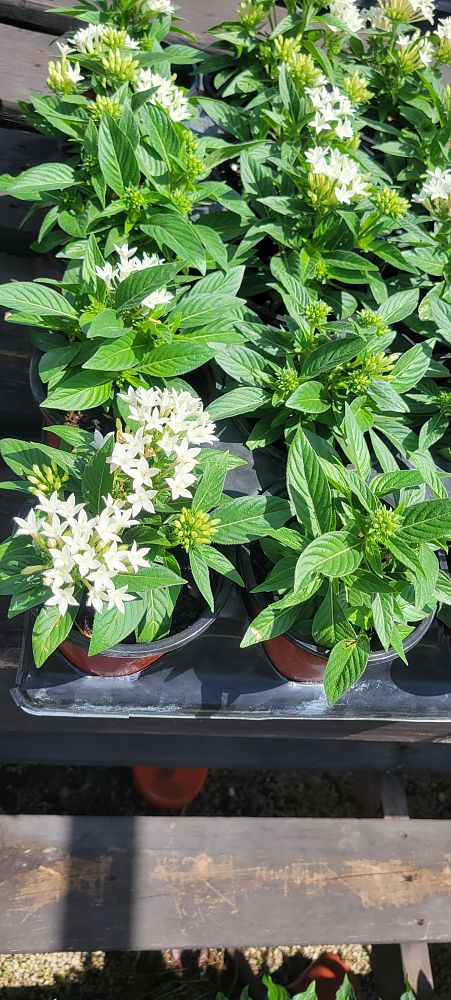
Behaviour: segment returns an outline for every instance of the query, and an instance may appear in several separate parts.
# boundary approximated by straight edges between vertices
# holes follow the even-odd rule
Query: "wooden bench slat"
[[[0,821],[0,875],[4,903],[0,911],[0,951],[133,950],[242,944],[268,945],[278,940],[295,944],[344,942],[447,941],[451,939],[450,907],[451,901],[451,821],[408,821],[316,819],[221,818],[1,816]]]

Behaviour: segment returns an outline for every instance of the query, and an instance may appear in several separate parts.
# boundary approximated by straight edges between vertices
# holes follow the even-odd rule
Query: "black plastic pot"
[[[317,683],[323,681],[329,654],[329,650],[315,644],[302,641],[288,631],[285,634],[263,642],[262,644],[270,661],[279,674],[291,681],[306,683]],[[239,570],[246,585],[245,602],[249,613],[254,616],[266,607],[267,603],[260,594],[249,593],[257,584],[252,564],[251,553],[247,547],[240,547],[238,558]],[[435,617],[435,610],[421,622],[406,639],[402,645],[406,654],[415,647],[426,634]],[[382,649],[370,653],[368,665],[389,666],[398,654],[391,647],[387,652]]]
[[[227,599],[232,585],[225,577],[217,576],[214,583],[215,608],[213,612],[206,606],[200,617],[186,629],[162,639],[146,643],[120,643],[101,653],[88,656],[89,639],[75,629],[71,630],[68,637],[59,647],[59,651],[70,664],[82,672],[96,676],[112,677],[127,676],[139,673],[165,655],[191,643],[210,627],[221,611]]]
[[[29,371],[29,383],[33,398],[36,403],[39,407],[43,416],[44,427],[59,424],[64,424],[65,416],[64,411],[47,409],[42,405],[46,397],[46,392],[44,384],[41,379],[39,373],[39,363],[42,353],[35,348],[30,360]],[[49,434],[49,443],[56,447],[60,446],[60,440],[55,434]]]

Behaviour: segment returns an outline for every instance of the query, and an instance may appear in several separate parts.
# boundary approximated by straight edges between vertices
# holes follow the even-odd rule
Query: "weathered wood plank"
[[[16,176],[24,170],[39,164],[60,159],[61,155],[55,142],[38,134],[20,129],[0,129],[0,174],[7,173]],[[40,211],[27,218],[32,204],[15,199],[6,195],[0,195],[0,245],[6,252],[23,256],[31,255],[30,245],[37,236],[44,212]]]
[[[79,22],[75,18],[63,16],[54,12],[60,6],[72,6],[71,0],[0,0],[0,22],[51,34],[60,35],[74,27],[79,26]]]
[[[6,323],[3,318],[4,309],[0,309],[0,435],[35,436],[39,429],[40,419],[39,410],[33,400],[29,385],[28,372],[31,348],[27,327]],[[0,253],[0,283],[8,282],[12,280],[31,280],[36,274],[40,258],[23,258]],[[17,509],[18,501],[17,495],[6,493],[2,493],[0,510]]]
[[[17,106],[18,100],[27,100],[31,91],[46,91],[45,84],[48,60],[54,56],[57,52],[53,37],[13,26],[4,24],[0,26],[0,117],[5,122],[20,122],[20,113]]]
[[[158,949],[170,946],[191,947],[242,944],[264,945],[287,939],[294,944],[334,943],[339,926],[342,942],[423,940],[450,941],[449,911],[451,902],[451,822],[354,820],[179,818],[131,817],[4,817],[0,818],[0,874],[4,902],[0,912],[0,947],[2,951]]]
[[[63,6],[73,6],[70,0],[4,0],[0,0],[0,21],[16,25],[33,28],[37,30],[59,35],[79,24],[75,19],[56,14],[52,8]],[[183,18],[183,27],[192,34],[196,34],[205,44],[212,38],[206,32],[213,26],[223,20],[230,19],[235,16],[239,0],[209,0],[207,5],[204,0],[182,0],[179,4],[178,16]]]

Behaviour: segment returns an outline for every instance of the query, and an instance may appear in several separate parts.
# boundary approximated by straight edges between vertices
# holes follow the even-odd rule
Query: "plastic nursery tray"
[[[449,720],[451,716],[451,654],[449,638],[445,630],[435,621],[419,645],[409,655],[409,667],[396,657],[389,665],[369,667],[361,680],[331,708],[327,706],[322,684],[288,682],[273,668],[262,646],[240,649],[240,641],[247,623],[247,616],[238,590],[233,589],[220,615],[207,632],[187,646],[164,656],[137,676],[108,679],[84,675],[56,652],[39,671],[34,666],[31,649],[31,615],[27,617],[16,688],[12,692],[15,701],[26,712],[37,715],[78,716],[130,719],[138,717],[157,720],[198,719],[204,734],[217,732],[217,721],[236,723],[242,735],[269,735],[280,732],[280,723],[308,720]]]

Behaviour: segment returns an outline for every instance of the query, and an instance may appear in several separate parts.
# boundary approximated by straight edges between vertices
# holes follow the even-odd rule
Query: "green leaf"
[[[294,580],[294,574],[297,561],[297,557],[292,551],[282,557],[271,569],[266,579],[252,590],[253,593],[261,593],[273,591],[289,590],[293,588]]]
[[[74,468],[75,460],[71,454],[51,447],[47,445],[34,442],[30,443],[16,439],[4,438],[0,443],[0,453],[6,463],[15,473],[27,475],[31,473],[35,464],[40,466],[49,465],[52,461],[66,471],[70,471]]]
[[[312,413],[319,413],[324,412],[330,408],[330,403],[327,392],[322,383],[312,380],[298,386],[286,401],[286,407],[303,412]]]
[[[146,610],[146,602],[141,598],[136,598],[132,601],[125,602],[123,613],[116,608],[106,609],[101,612],[97,611],[94,616],[93,626],[88,655],[94,655],[114,646],[133,633],[141,620]]]
[[[54,388],[50,391],[45,401],[46,408],[67,410],[82,410],[95,408],[105,402],[111,395],[113,383],[108,373],[89,371],[80,371],[65,378]]]
[[[74,169],[67,164],[51,162],[39,165],[23,171],[19,176],[8,179],[8,175],[3,175],[0,185],[3,191],[20,200],[35,200],[42,193],[50,191],[59,191],[67,189],[74,183]]]
[[[367,665],[370,651],[369,640],[364,634],[356,640],[347,639],[339,641],[330,654],[325,672],[324,685],[326,696],[329,704],[334,704],[363,674]]]
[[[385,473],[375,476],[372,480],[370,484],[371,489],[377,497],[385,496],[403,489],[413,488],[421,485],[424,481],[423,477],[420,472],[413,470],[401,470],[401,471]]]
[[[116,339],[112,343],[103,344],[96,349],[94,349],[94,353],[83,363],[82,368],[89,370],[105,370],[122,372],[136,366],[144,356],[146,349],[142,347],[134,348],[133,345],[136,339],[136,332],[128,332],[123,336]]]
[[[203,547],[203,556],[204,560],[211,569],[231,580],[240,586],[244,586],[243,580],[233,564],[223,553],[211,545],[208,545]]]
[[[156,637],[161,638],[165,635],[169,634],[170,630],[173,610],[180,592],[181,587],[173,587],[165,589],[161,588],[156,588],[146,594],[146,611],[139,628],[136,633],[138,642],[152,642]]]
[[[404,541],[411,545],[423,541],[428,541],[446,544],[451,536],[451,499],[425,501],[408,508],[403,515],[402,536]]]
[[[35,665],[39,668],[66,638],[69,633],[78,610],[78,605],[69,608],[64,616],[60,615],[57,606],[44,605],[37,617],[34,624],[32,636],[32,646]]]
[[[164,247],[168,247],[188,264],[205,274],[206,264],[206,257],[203,245],[196,231],[196,227],[187,219],[171,213],[152,215],[152,224],[141,227],[144,233],[150,236],[158,244],[160,251]]]
[[[194,344],[180,339],[179,341],[161,345],[149,353],[144,364],[140,365],[140,370],[145,373],[159,377],[169,378],[187,373],[205,364],[215,356],[215,349],[205,344]]]
[[[239,388],[233,389],[216,398],[214,401],[208,404],[208,412],[214,421],[245,413],[249,413],[253,414],[266,405],[270,404],[271,398],[269,393],[257,386],[242,386]]]
[[[261,383],[261,373],[267,369],[267,361],[261,355],[249,348],[244,346],[237,345],[224,349],[218,349],[215,353],[215,359],[224,371],[237,381],[257,385]]]
[[[295,509],[298,520],[305,528],[307,534],[316,536],[334,527],[335,523],[329,486],[325,475],[313,449],[301,428],[298,429],[289,450],[287,468],[287,486],[290,499]]]
[[[387,651],[391,644],[391,636],[394,623],[394,609],[393,596],[388,594],[376,593],[372,601],[372,606],[373,622],[375,630],[379,638],[383,648]]]
[[[250,496],[234,498],[226,501],[215,510],[215,518],[219,519],[220,523],[214,536],[215,544],[226,544],[238,545],[266,535],[269,529],[281,527],[288,519],[290,515],[290,510],[288,502],[282,498],[261,496],[255,497]]]
[[[115,442],[114,435],[106,440],[102,446],[93,456],[84,469],[81,486],[84,500],[92,515],[100,514],[104,506],[105,499],[112,491],[114,478],[107,460],[111,456]]]
[[[249,626],[240,644],[241,648],[245,648],[256,643],[262,642],[286,632],[294,622],[299,612],[299,606],[288,607],[284,606],[279,606],[281,602],[277,602],[263,609]]]
[[[226,476],[228,469],[228,457],[226,453],[218,452],[214,460],[212,459],[205,468],[201,479],[195,491],[191,506],[192,511],[209,511],[218,504],[222,496]]]
[[[369,476],[371,472],[371,457],[362,432],[355,416],[350,406],[345,403],[345,416],[342,429],[344,430],[344,438],[342,442],[342,447],[350,461],[354,464],[359,475],[366,480]]]
[[[312,634],[315,641],[319,644],[329,648],[334,646],[339,641],[348,638],[353,638],[355,634],[352,624],[348,621],[344,612],[334,592],[333,586],[330,584],[327,592],[314,616],[312,626]]]
[[[415,311],[418,304],[419,296],[419,288],[414,288],[398,292],[388,297],[379,307],[377,312],[387,325],[395,324],[408,317]]]
[[[189,550],[189,561],[192,574],[195,582],[205,600],[212,611],[214,610],[214,599],[211,587],[209,569],[208,565],[203,557],[203,552],[200,545]]]
[[[117,587],[127,586],[130,593],[134,593],[146,596],[149,590],[161,587],[173,587],[187,582],[173,571],[166,567],[152,562],[146,570],[144,568],[135,573],[123,573],[119,574],[114,578],[114,582]]]
[[[418,344],[413,347],[401,355],[391,371],[390,378],[390,385],[398,392],[405,392],[417,385],[427,372],[429,367],[432,353],[431,347],[427,344]]]
[[[363,556],[361,539],[352,533],[345,530],[331,532],[327,532],[312,540],[301,554],[296,567],[295,582],[295,590],[302,590],[308,585],[314,576],[320,574],[329,578],[343,578],[352,573],[359,565]]]
[[[411,543],[406,542],[404,535],[404,528],[401,531],[386,539],[386,546],[401,564],[409,569],[415,574],[425,576],[426,574],[418,557],[412,548]]]
[[[166,264],[158,265],[133,272],[120,283],[115,294],[115,307],[121,311],[128,310],[141,305],[144,299],[154,290],[164,287],[171,281],[181,268],[181,263]]]
[[[66,299],[56,291],[40,283],[15,281],[0,286],[0,304],[8,309],[19,311],[35,316],[52,316],[68,318],[76,318],[76,312]]]
[[[362,349],[363,343],[361,338],[357,337],[349,337],[327,343],[318,347],[302,365],[301,374],[304,377],[315,376],[323,372],[329,371],[341,364],[354,358]]]
[[[126,187],[138,187],[140,181],[140,172],[137,160],[130,141],[114,120],[109,115],[104,115],[100,123],[99,132],[98,155],[100,168],[107,184],[118,196],[122,196]]]

